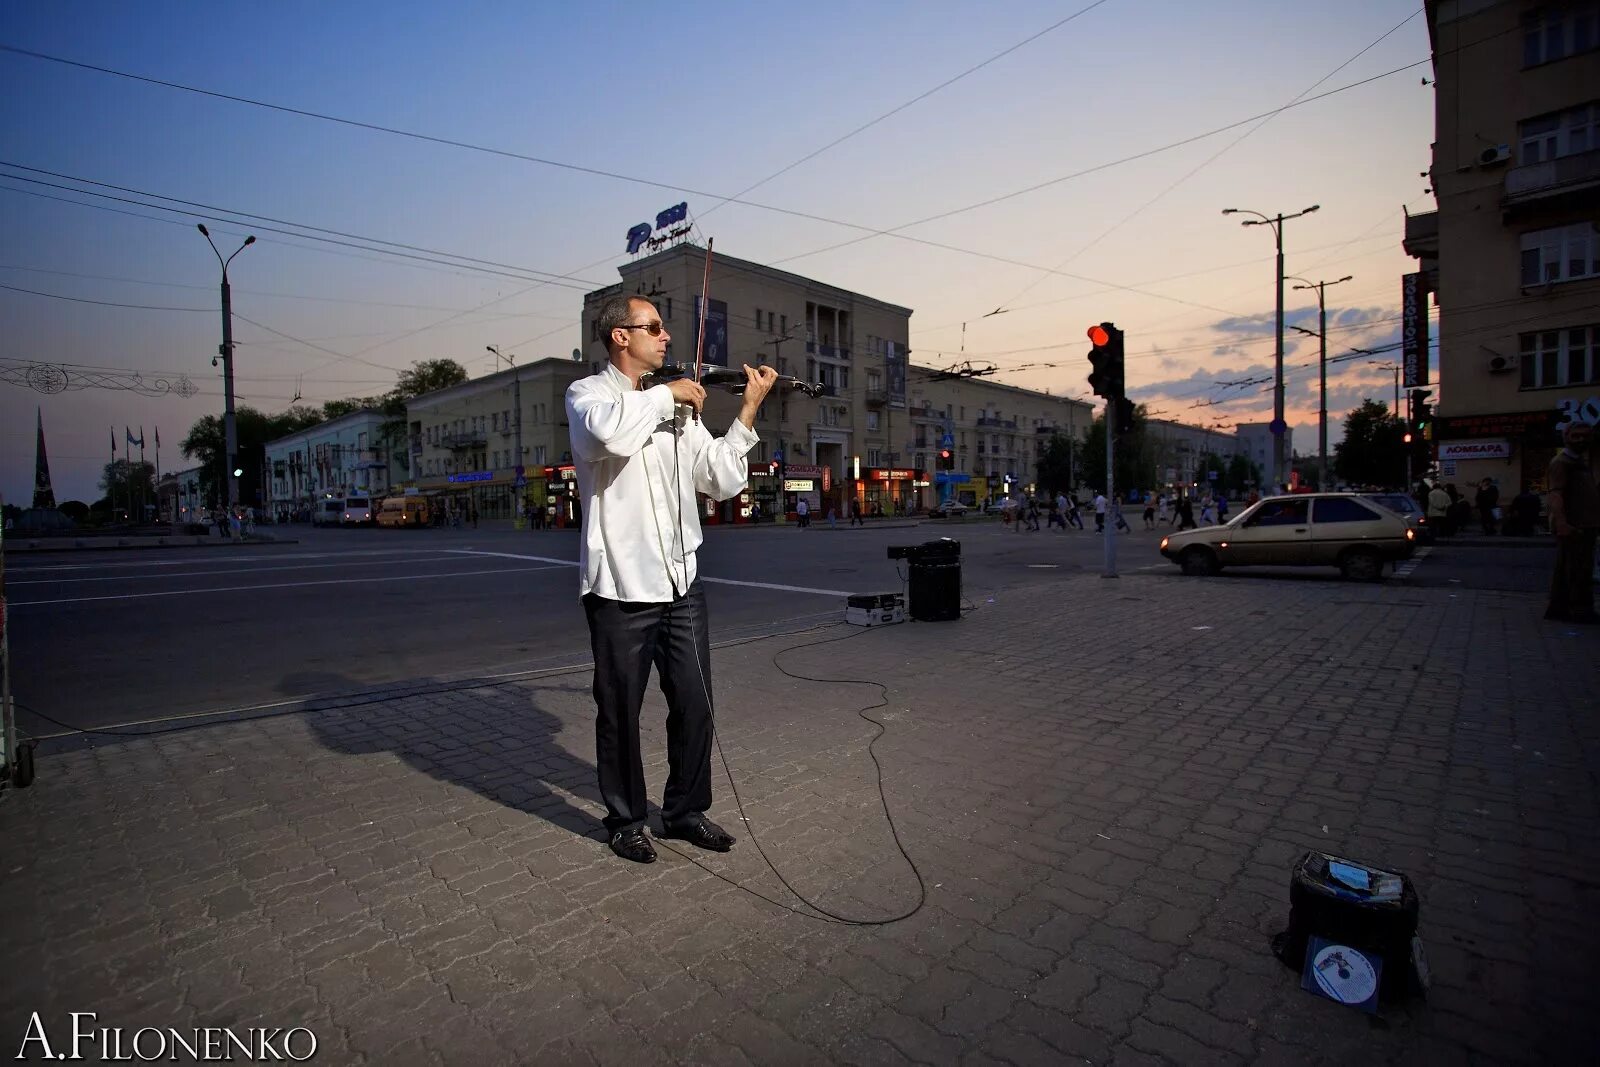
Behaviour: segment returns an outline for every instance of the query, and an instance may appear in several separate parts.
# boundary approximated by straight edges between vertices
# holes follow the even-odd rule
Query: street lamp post
[[[231,319],[231,289],[227,272],[231,260],[257,239],[250,234],[234,253],[224,259],[203,223],[196,227],[207,240],[217,257],[222,270],[221,287],[222,341],[219,351],[223,364],[225,396],[224,422],[225,444],[225,471],[227,506],[230,516],[238,504],[237,430],[235,414],[233,350]]]
[[[1297,276],[1290,276],[1289,280],[1305,283],[1293,286],[1296,291],[1316,288],[1319,305],[1319,347],[1320,391],[1319,418],[1319,490],[1328,491],[1327,446],[1327,380],[1326,370],[1327,358],[1325,292],[1326,286],[1339,284],[1352,280],[1353,276],[1347,275],[1333,281],[1320,280],[1314,283]]]
[[[525,495],[524,484],[524,454],[523,449],[520,389],[520,368],[516,368],[514,375],[513,393],[516,460],[514,464],[514,491],[520,497]],[[490,345],[485,348],[499,359],[503,359],[515,368],[514,357],[502,354],[497,346]],[[520,523],[522,519],[518,515],[515,522]],[[518,504],[526,503],[519,499]]]
[[[1242,226],[1267,225],[1273,228],[1276,244],[1276,359],[1274,401],[1274,420],[1271,428],[1274,436],[1274,489],[1284,485],[1286,425],[1284,421],[1285,409],[1284,374],[1284,272],[1283,223],[1288,220],[1304,216],[1319,210],[1320,206],[1315,204],[1294,214],[1270,216],[1252,210],[1231,208],[1223,209],[1222,214],[1246,213],[1258,216],[1258,219],[1243,220]]]

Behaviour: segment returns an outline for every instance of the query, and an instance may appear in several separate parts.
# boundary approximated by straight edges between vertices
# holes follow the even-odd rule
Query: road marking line
[[[1415,571],[1420,564],[1432,551],[1432,546],[1425,546],[1417,550],[1412,558],[1397,565],[1393,573],[1394,578],[1407,578]]]
[[[11,565],[16,573],[28,573],[64,570],[85,570],[144,567],[171,567],[194,563],[217,562],[215,554],[174,559],[125,561],[118,562],[102,561],[86,563],[31,566],[18,560]],[[349,552],[283,553],[238,557],[232,557],[230,562],[271,561],[299,559],[344,558],[354,556],[379,556],[408,555],[429,551],[446,551],[439,549],[396,549]]]
[[[203,570],[146,574],[131,574],[76,578],[55,578],[13,581],[7,584],[11,586],[72,584],[89,582],[130,581],[145,579],[162,579],[233,574],[256,574],[277,571],[294,571],[343,567],[388,565],[392,560],[370,560],[366,561],[315,564],[305,564],[287,567],[244,568],[225,570]],[[441,555],[433,557],[410,559],[406,562],[423,562],[454,561],[458,558],[452,555]]]
[[[851,596],[850,592],[837,590],[805,587],[783,584],[716,578],[698,574],[698,580],[708,583],[830,596]],[[578,566],[577,561],[556,559],[548,557],[466,549],[452,550],[464,555],[497,557],[559,564],[574,567]]]
[[[531,568],[521,567],[426,575],[415,575],[247,585],[237,586],[163,591],[129,594],[69,598],[35,601],[10,601],[8,607],[12,609],[20,607],[178,596],[198,596],[220,592],[247,591],[347,584],[360,584],[365,585],[383,582],[410,581],[510,573],[525,573],[555,568]]]

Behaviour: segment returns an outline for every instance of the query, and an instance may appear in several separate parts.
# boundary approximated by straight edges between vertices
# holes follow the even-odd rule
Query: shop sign
[[[1518,412],[1438,417],[1436,439],[1442,441],[1485,438],[1517,439],[1527,435],[1554,437],[1559,413],[1553,409]]]
[[[575,466],[564,466],[558,467],[548,466],[544,468],[545,478],[550,481],[576,481]]]
[[[1564,430],[1567,425],[1575,422],[1593,426],[1600,425],[1600,396],[1591,396],[1586,399],[1566,398],[1561,401],[1558,409],[1561,415],[1557,430]]]
[[[472,483],[488,481],[494,477],[494,471],[477,471],[449,475],[446,480],[450,483]]]
[[[1429,328],[1426,287],[1422,271],[1402,276],[1402,358],[1404,385],[1408,388],[1429,384]]]
[[[1438,448],[1439,459],[1452,461],[1476,459],[1510,459],[1513,454],[1511,442],[1507,440],[1474,440],[1441,443]]]
[[[821,478],[825,468],[813,465],[794,464],[792,463],[785,466],[786,474],[801,477]]]
[[[909,469],[901,469],[893,468],[889,469],[879,468],[869,469],[868,475],[869,479],[875,481],[908,480],[913,479],[916,472]]]
[[[815,490],[815,483],[813,479],[804,479],[786,478],[784,481],[784,491],[789,492],[810,492]]]

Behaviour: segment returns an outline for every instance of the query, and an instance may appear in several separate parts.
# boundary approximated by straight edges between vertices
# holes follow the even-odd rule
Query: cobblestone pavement
[[[744,839],[726,856],[668,844],[651,868],[616,860],[597,837],[586,670],[439,692],[425,684],[265,718],[42,751],[37,784],[1,800],[0,1054],[13,1055],[32,1011],[59,1036],[70,1011],[96,1011],[95,1026],[308,1026],[319,1038],[318,1062],[612,1064],[1593,1062],[1600,1026],[1593,962],[1600,950],[1600,833],[1596,816],[1598,632],[1543,624],[1530,597],[1311,580],[1182,579],[1163,573],[1065,579],[980,602],[959,622],[876,628],[780,658],[796,674],[880,679],[888,688],[887,734],[875,745],[896,827],[928,886],[926,907],[891,926],[846,926],[811,918],[765,866],[723,784],[712,815]],[[775,650],[847,632],[835,629],[724,647],[713,653],[722,740],[755,832],[790,884],[832,910],[865,918],[896,915],[917,901],[917,880],[893,846],[866,746],[878,730],[854,714],[880,694],[873,685],[795,681],[773,668]],[[1407,871],[1418,887],[1435,985],[1430,997],[1369,1016],[1309,995],[1267,949],[1287,918],[1289,867],[1309,847]],[[652,789],[664,778],[661,702],[646,707]]]

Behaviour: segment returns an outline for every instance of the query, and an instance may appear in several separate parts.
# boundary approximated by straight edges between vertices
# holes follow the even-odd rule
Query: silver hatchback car
[[[1336,566],[1348,580],[1376,580],[1382,576],[1384,565],[1412,556],[1417,532],[1405,518],[1351,493],[1298,494],[1267,498],[1248,508],[1226,524],[1173,533],[1161,539],[1160,552],[1190,575],[1213,575],[1225,566]]]

